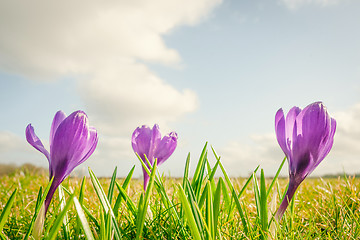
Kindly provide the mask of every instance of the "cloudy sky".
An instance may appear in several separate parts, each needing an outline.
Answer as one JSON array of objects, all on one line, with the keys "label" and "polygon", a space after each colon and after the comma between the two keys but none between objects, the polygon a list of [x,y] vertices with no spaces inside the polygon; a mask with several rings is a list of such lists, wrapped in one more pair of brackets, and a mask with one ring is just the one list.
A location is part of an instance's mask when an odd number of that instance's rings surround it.
[{"label": "cloudy sky", "polygon": [[89,165],[98,176],[109,176],[116,165],[122,177],[136,164],[136,177],[142,176],[140,165],[132,150],[130,142],[133,131],[138,125],[159,123],[162,132],[176,131],[180,137],[178,147],[172,157],[160,167],[160,171],[172,176],[182,176],[187,153],[191,153],[192,171],[206,141],[218,152],[230,176],[247,176],[259,163],[269,177],[273,175],[284,156],[276,140],[274,132],[274,117],[277,110],[282,107],[286,112],[294,105],[303,108],[312,102],[322,100],[338,123],[334,146],[329,155],[313,174],[360,172],[360,14],[360,2],[356,0],[259,0],[247,1],[225,0],[190,0],[78,1],[0,1],[0,163],[22,164],[27,162],[46,167],[48,163],[45,157],[26,142],[24,132],[27,124],[31,122],[37,133],[47,147],[51,122],[54,115],[60,109],[68,114],[82,108],[88,115],[90,124],[97,128],[99,135],[98,147],[90,159],[77,169],[84,173]]}]

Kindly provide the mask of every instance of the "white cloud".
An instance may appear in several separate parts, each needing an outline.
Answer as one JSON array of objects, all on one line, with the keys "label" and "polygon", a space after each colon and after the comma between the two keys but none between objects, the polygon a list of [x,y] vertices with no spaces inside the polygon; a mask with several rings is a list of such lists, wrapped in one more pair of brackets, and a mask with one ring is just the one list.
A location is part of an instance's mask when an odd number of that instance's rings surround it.
[{"label": "white cloud", "polygon": [[[108,71],[104,69],[92,79],[86,82],[83,82],[81,88],[84,90],[83,97],[87,104],[88,111],[92,118],[92,124],[98,127],[105,134],[113,136],[118,136],[119,134],[128,135],[138,126],[144,124],[152,125],[156,123],[163,127],[170,121],[175,121],[185,113],[191,112],[195,110],[197,106],[197,95],[192,91],[187,89],[179,91],[163,81],[142,64],[133,63],[129,64],[124,63],[118,69],[112,68]],[[120,75],[122,79],[118,79]]]},{"label": "white cloud", "polygon": [[178,90],[161,79],[146,66],[145,62],[153,62],[177,67],[181,65],[181,60],[178,52],[166,46],[163,37],[178,26],[195,24],[207,17],[211,11],[222,0],[178,0],[170,1],[164,0],[148,1],[144,0],[126,1],[67,1],[53,2],[39,0],[34,2],[0,1],[0,70],[43,81],[56,79],[66,76],[75,77],[78,81],[79,91],[92,118],[94,125],[101,126],[107,134],[129,133],[129,129],[144,122],[149,123],[173,121],[184,114],[196,110],[198,103],[196,93],[188,89]]},{"label": "white cloud", "polygon": [[144,124],[152,125],[157,122],[163,129],[167,129],[169,122],[178,120],[184,114],[194,111],[198,105],[197,93],[189,89],[178,90],[159,77],[147,67],[146,62],[155,63],[177,68],[182,65],[179,53],[165,44],[163,36],[170,33],[178,26],[196,24],[205,19],[222,0],[157,0],[111,1],[101,2],[93,0],[87,1],[51,1],[39,0],[30,2],[8,1],[0,0],[0,71],[21,75],[36,81],[51,81],[64,77],[71,77],[76,80],[79,93],[83,100],[92,126],[96,126],[101,138],[97,150],[84,166],[90,165],[102,175],[109,174],[106,170],[116,165],[121,166],[121,173],[127,172],[133,164],[137,164],[130,145],[131,133],[138,126]]},{"label": "white cloud", "polygon": [[333,148],[329,156],[329,160],[331,163],[332,170],[340,173],[344,170],[349,173],[360,173],[360,107],[360,103],[352,106],[344,111],[334,113],[333,115],[337,122],[337,129],[335,135],[335,139]]},{"label": "white cloud", "polygon": [[303,6],[310,5],[315,5],[323,7],[334,5],[340,2],[342,0],[280,0],[280,2],[290,9],[294,10],[299,8]]}]

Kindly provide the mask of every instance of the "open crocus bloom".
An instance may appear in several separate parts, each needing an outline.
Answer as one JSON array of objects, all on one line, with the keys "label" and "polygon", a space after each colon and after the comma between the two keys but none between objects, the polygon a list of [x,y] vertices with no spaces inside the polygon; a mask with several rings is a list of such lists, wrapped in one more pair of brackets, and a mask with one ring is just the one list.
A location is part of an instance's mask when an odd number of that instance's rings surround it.
[{"label": "open crocus bloom", "polygon": [[74,112],[67,117],[62,111],[58,111],[55,115],[51,126],[49,143],[50,145],[50,153],[46,150],[41,141],[34,132],[34,128],[29,124],[26,129],[26,139],[31,145],[45,155],[49,162],[49,178],[54,178],[45,201],[45,212],[48,208],[54,193],[63,180],[71,173],[74,168],[89,158],[95,149],[98,141],[98,137],[96,129],[89,126],[87,115],[81,111]]},{"label": "open crocus bloom", "polygon": [[293,107],[288,113],[285,120],[282,108],[278,110],[275,117],[275,126],[277,141],[288,159],[289,165],[289,184],[287,192],[276,214],[276,218],[279,220],[281,218],[300,183],[314,170],[327,155],[331,149],[333,144],[336,127],[336,123],[335,119],[331,118],[327,112],[326,107],[320,102],[316,102],[309,105],[303,110],[297,107]]},{"label": "open crocus bloom", "polygon": [[[134,152],[138,154],[141,158],[144,163],[148,166],[145,156],[145,154],[150,163],[153,164],[156,157],[158,166],[168,159],[174,151],[177,145],[177,141],[178,137],[176,133],[172,132],[161,138],[161,134],[159,130],[159,127],[156,123],[152,129],[144,125],[141,127],[136,128],[132,136],[132,145]],[[144,189],[145,191],[149,180],[149,176],[143,167],[144,181]]]}]

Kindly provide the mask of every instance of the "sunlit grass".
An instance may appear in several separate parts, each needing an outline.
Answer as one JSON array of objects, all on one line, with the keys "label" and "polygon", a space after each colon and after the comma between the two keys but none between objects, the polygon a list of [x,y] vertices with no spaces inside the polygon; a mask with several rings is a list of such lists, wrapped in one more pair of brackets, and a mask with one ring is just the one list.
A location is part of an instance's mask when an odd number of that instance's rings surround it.
[{"label": "sunlit grass", "polygon": [[[238,209],[225,176],[213,179],[211,172],[221,171],[219,166],[209,167],[206,156],[200,161],[198,175],[187,180],[153,176],[153,187],[150,193],[149,207],[142,208],[144,193],[142,180],[132,179],[130,173],[128,185],[124,184],[125,179],[98,179],[109,201],[108,190],[113,183],[112,197],[110,202],[116,223],[112,223],[111,214],[100,201],[90,177],[85,178],[83,191],[81,190],[82,178],[68,178],[63,183],[66,201],[69,201],[72,192],[82,205],[91,233],[95,239],[133,239],[137,238],[142,239],[269,239],[273,238],[280,239],[360,239],[360,233],[360,181],[355,177],[323,178],[306,179],[297,191],[294,202],[289,206],[280,224],[270,220],[279,205],[282,196],[288,183],[287,179],[277,179],[265,199],[261,200],[273,179],[260,177],[260,171],[256,171],[257,180],[246,178],[230,179],[237,196],[248,181],[248,184],[238,199],[242,210]],[[11,211],[2,230],[4,239],[23,239],[29,229],[29,224],[34,215],[38,193],[41,185],[44,189],[49,182],[48,175],[17,170],[14,174],[0,176],[0,205],[3,210],[14,190],[18,189]],[[67,227],[56,232],[57,239],[85,239],[90,237],[85,235],[74,204],[70,202],[71,206],[67,214],[68,220]],[[50,232],[56,220],[60,213],[58,192],[56,192],[47,214],[44,229]],[[138,220],[142,213],[145,217],[143,224]],[[115,206],[118,198],[122,199],[119,206]],[[117,226],[119,231],[119,237],[115,236]],[[264,220],[265,210],[268,218]],[[122,188],[124,195],[119,194]],[[263,186],[261,180],[265,180]]]}]

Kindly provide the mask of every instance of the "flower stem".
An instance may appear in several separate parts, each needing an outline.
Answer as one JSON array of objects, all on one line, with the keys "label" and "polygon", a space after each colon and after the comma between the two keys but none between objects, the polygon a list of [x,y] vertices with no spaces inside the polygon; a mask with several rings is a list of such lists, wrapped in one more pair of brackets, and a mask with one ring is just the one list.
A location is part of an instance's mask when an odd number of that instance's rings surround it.
[{"label": "flower stem", "polygon": [[285,196],[280,206],[275,215],[275,219],[278,221],[280,221],[289,204],[295,193],[300,183],[298,183],[292,179],[290,177],[289,185]]},{"label": "flower stem", "polygon": [[48,209],[54,194],[56,190],[60,184],[55,181],[55,178],[52,183],[52,185],[51,185],[45,200],[45,214],[47,213]]}]

